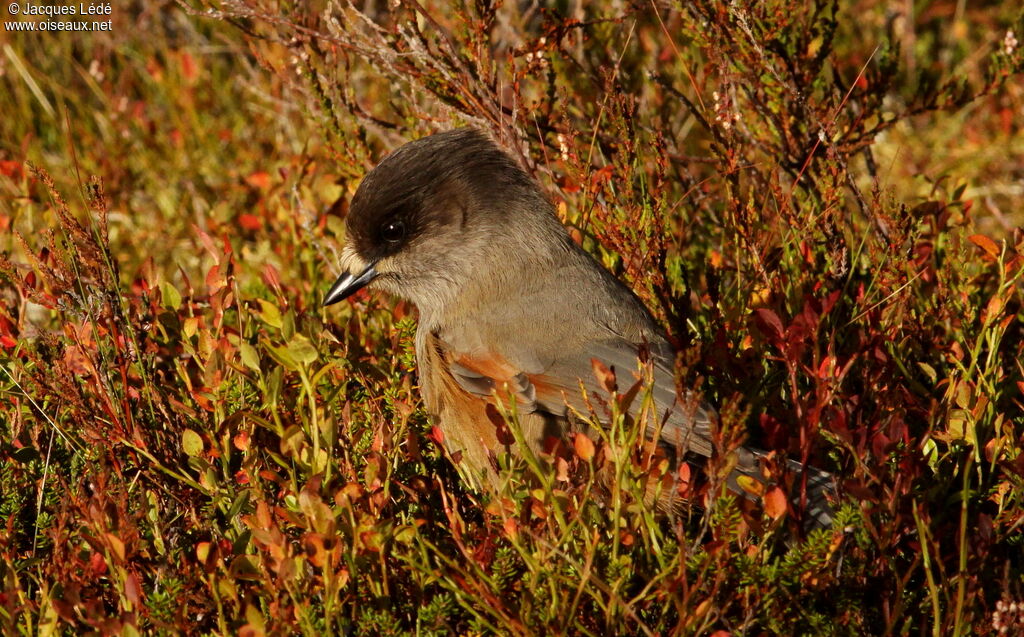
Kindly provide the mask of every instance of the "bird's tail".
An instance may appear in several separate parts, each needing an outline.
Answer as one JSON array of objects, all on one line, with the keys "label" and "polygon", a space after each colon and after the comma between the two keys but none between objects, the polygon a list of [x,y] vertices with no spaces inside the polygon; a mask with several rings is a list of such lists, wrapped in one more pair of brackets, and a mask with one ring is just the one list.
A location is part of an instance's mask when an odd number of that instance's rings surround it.
[{"label": "bird's tail", "polygon": [[[810,528],[827,528],[832,525],[834,511],[828,496],[835,496],[835,479],[830,473],[790,460],[787,461],[788,469],[798,476],[803,473],[807,474],[806,499],[805,515]],[[769,456],[765,451],[741,447],[736,451],[737,463],[727,478],[727,485],[732,492],[753,498],[752,490],[741,483],[748,479],[752,479],[764,487],[763,491],[775,484],[765,478],[761,468],[761,460]]]}]

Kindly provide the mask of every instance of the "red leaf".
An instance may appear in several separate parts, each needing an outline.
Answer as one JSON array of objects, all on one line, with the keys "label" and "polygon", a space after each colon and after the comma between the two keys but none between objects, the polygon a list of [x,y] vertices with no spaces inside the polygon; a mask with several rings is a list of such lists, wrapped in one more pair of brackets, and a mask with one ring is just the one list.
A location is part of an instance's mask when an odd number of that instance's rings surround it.
[{"label": "red leaf", "polygon": [[515,438],[508,426],[508,424],[495,405],[488,403],[485,407],[485,414],[495,429],[495,436],[498,442],[503,445],[509,446],[515,443]]},{"label": "red leaf", "polygon": [[841,293],[840,289],[835,291],[828,295],[822,303],[822,307],[821,314],[824,315],[828,314],[835,305]]},{"label": "red leaf", "polygon": [[124,588],[125,597],[131,602],[136,605],[141,604],[141,585],[137,575],[131,573],[126,576]]},{"label": "red leaf", "polygon": [[196,62],[189,53],[183,50],[180,57],[181,63],[182,73],[186,80],[191,83],[195,80],[198,74]]},{"label": "red leaf", "polygon": [[2,160],[0,163],[0,173],[14,180],[20,180],[24,174],[22,162],[9,160]]},{"label": "red leaf", "polygon": [[767,308],[759,308],[754,311],[755,319],[760,330],[776,344],[781,341],[785,333],[785,329],[781,320],[775,312]]},{"label": "red leaf", "polygon": [[603,182],[609,181],[611,179],[613,172],[613,166],[607,165],[594,172],[591,176],[591,184],[598,185]]},{"label": "red leaf", "polygon": [[238,220],[240,226],[246,230],[259,230],[262,226],[262,221],[258,216],[246,213],[244,213],[239,215]]},{"label": "red leaf", "polygon": [[270,264],[266,264],[263,268],[261,275],[264,282],[276,291],[280,291],[280,277],[278,271]]},{"label": "red leaf", "polygon": [[98,552],[93,552],[90,557],[90,564],[89,564],[92,575],[98,577],[106,574],[107,570],[107,566],[104,558],[102,554]]},{"label": "red leaf", "polygon": [[215,264],[208,271],[205,282],[208,288],[209,294],[213,295],[227,284],[226,278],[220,271],[219,265]]},{"label": "red leaf", "polygon": [[819,366],[817,373],[818,378],[826,379],[832,376],[836,361],[832,355],[826,355],[822,360]]},{"label": "red leaf", "polygon": [[579,184],[567,176],[560,179],[558,183],[561,189],[565,192],[569,193],[573,193],[578,192],[580,188]]},{"label": "red leaf", "polygon": [[433,426],[428,436],[434,442],[439,445],[443,445],[445,437],[442,430],[438,426]]},{"label": "red leaf", "polygon": [[218,250],[209,235],[195,224],[192,225],[193,229],[198,235],[204,247],[214,260],[216,264],[220,263],[222,256],[222,251]]}]

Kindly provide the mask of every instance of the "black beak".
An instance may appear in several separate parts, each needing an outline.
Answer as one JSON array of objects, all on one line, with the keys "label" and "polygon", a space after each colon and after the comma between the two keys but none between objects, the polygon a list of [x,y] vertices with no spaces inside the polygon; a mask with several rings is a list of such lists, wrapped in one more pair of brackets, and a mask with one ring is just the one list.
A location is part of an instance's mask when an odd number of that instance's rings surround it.
[{"label": "black beak", "polygon": [[375,268],[375,264],[370,263],[360,274],[345,273],[338,278],[325,295],[322,305],[328,306],[338,302],[350,296],[370,283],[377,275]]}]

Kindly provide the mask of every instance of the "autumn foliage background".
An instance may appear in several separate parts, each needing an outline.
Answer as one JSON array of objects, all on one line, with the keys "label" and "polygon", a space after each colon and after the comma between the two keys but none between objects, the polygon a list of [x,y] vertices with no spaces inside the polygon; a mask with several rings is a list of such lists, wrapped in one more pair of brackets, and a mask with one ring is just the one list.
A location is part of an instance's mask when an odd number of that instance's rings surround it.
[{"label": "autumn foliage background", "polygon": [[[1024,13],[1014,2],[757,1],[490,3],[397,2],[299,3],[242,0],[225,4],[119,3],[110,33],[0,33],[0,513],[0,630],[5,634],[645,634],[713,635],[1020,634],[1024,629],[1024,294],[1024,56]],[[719,454],[687,485],[695,507],[668,520],[637,504],[646,480],[657,479],[621,415],[606,439],[576,439],[568,456],[510,460],[507,488],[498,496],[467,491],[444,454],[419,399],[412,347],[416,310],[372,292],[326,311],[318,303],[334,276],[348,198],[379,157],[409,139],[466,123],[488,130],[541,182],[576,239],[645,300],[679,348],[678,378],[720,409]],[[746,439],[776,453],[768,466],[788,493],[738,501],[716,489],[728,450]],[[785,470],[784,457],[812,462],[840,478],[836,522],[830,530],[803,531],[799,479]],[[593,472],[615,468],[613,506],[593,498]]]}]

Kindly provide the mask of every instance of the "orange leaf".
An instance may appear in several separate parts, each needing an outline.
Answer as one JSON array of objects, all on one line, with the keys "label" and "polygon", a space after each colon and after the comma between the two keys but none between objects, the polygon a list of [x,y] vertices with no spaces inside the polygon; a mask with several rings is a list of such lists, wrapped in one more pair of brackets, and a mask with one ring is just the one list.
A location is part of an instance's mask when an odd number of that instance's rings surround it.
[{"label": "orange leaf", "polygon": [[574,438],[573,443],[575,453],[580,459],[586,462],[590,462],[593,458],[595,454],[595,447],[592,441],[584,433],[577,433]]},{"label": "orange leaf", "polygon": [[213,264],[207,273],[206,281],[205,281],[208,288],[208,292],[211,296],[221,289],[226,286],[227,282],[226,276],[220,272],[219,264]]},{"label": "orange leaf", "polygon": [[603,363],[595,358],[591,359],[593,372],[598,383],[606,392],[611,393],[616,390],[616,380],[614,372]]},{"label": "orange leaf", "polygon": [[724,261],[722,254],[718,251],[713,249],[709,252],[709,256],[708,256],[710,264],[715,268],[722,268]]},{"label": "orange leaf", "polygon": [[983,316],[985,321],[993,321],[1002,312],[1004,305],[1003,299],[998,295],[993,295],[987,304],[985,312]]},{"label": "orange leaf", "polygon": [[270,174],[264,171],[258,171],[250,174],[245,179],[248,184],[254,187],[265,190],[269,188],[270,184]]},{"label": "orange leaf", "polygon": [[126,558],[126,551],[124,542],[116,535],[112,533],[104,533],[104,535],[115,561],[123,563]]},{"label": "orange leaf", "polygon": [[994,438],[984,445],[984,449],[985,459],[990,463],[995,462],[997,446],[1000,442]]},{"label": "orange leaf", "polygon": [[968,236],[968,239],[976,245],[981,248],[990,256],[994,259],[998,258],[1000,251],[999,247],[993,240],[986,236],[978,234]]},{"label": "orange leaf", "polygon": [[690,489],[691,475],[691,469],[689,463],[683,462],[679,465],[678,474],[677,493],[681,496],[686,497]]},{"label": "orange leaf", "polygon": [[518,522],[513,517],[509,517],[504,520],[503,527],[506,536],[510,538],[515,539],[518,535]]},{"label": "orange leaf", "polygon": [[787,511],[787,502],[786,495],[780,487],[776,486],[768,490],[763,497],[765,513],[773,519],[778,519]]},{"label": "orange leaf", "polygon": [[688,462],[684,462],[680,464],[678,471],[679,480],[684,483],[689,483],[691,480],[691,470],[690,466]]}]

